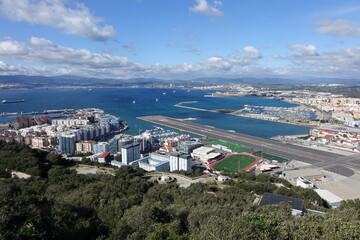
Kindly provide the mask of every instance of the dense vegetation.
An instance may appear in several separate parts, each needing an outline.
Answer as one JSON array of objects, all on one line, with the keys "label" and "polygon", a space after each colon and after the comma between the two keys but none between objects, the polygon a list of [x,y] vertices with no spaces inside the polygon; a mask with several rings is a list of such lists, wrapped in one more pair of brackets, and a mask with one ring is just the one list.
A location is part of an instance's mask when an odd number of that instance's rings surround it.
[{"label": "dense vegetation", "polygon": [[[24,146],[0,143],[0,166],[4,177],[0,181],[0,239],[174,239],[336,239],[360,239],[360,200],[348,201],[337,210],[327,210],[322,207],[322,202],[313,191],[290,186],[286,181],[267,175],[256,176],[252,173],[231,174],[232,179],[227,185],[207,184],[194,184],[187,188],[180,188],[174,183],[164,185],[150,182],[144,176],[144,171],[121,167],[114,175],[80,175],[68,168],[67,163],[55,155],[29,149]],[[309,208],[327,211],[326,216],[311,214],[295,218],[290,215],[290,205],[260,207],[252,202],[257,196],[265,192],[271,192],[306,199],[305,204]],[[26,172],[35,176],[28,179],[8,178],[7,172],[11,169]]]}]

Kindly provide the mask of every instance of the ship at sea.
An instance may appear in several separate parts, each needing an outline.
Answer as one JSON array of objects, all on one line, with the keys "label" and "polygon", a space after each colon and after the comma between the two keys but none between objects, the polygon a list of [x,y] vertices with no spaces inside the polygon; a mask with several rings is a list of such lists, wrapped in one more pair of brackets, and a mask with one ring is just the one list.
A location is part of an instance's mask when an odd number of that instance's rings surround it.
[{"label": "ship at sea", "polygon": [[3,100],[2,99],[1,104],[13,103],[17,103],[24,102],[26,101],[23,99],[21,100]]}]

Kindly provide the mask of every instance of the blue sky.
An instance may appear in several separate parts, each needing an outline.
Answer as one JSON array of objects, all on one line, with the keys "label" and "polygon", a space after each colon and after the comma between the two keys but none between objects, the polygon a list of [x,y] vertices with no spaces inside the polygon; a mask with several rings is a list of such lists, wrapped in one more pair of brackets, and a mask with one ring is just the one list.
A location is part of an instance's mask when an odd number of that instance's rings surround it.
[{"label": "blue sky", "polygon": [[16,74],[53,76],[58,75],[73,75],[89,77],[112,78],[152,77],[168,79],[188,79],[202,77],[281,77],[286,78],[309,77],[358,78],[360,71],[360,1],[300,0],[170,0],[90,0],[86,1],[70,0],[0,0],[0,75]]}]

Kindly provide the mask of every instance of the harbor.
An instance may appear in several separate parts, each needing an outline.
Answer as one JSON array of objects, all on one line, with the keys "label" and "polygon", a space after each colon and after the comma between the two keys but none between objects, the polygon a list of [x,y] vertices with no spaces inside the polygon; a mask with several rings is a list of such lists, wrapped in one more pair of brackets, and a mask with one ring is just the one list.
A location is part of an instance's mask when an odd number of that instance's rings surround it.
[{"label": "harbor", "polygon": [[0,117],[13,116],[33,115],[49,114],[62,113],[72,113],[76,110],[74,109],[60,109],[56,110],[47,110],[41,111],[23,112],[6,112],[0,113]]}]

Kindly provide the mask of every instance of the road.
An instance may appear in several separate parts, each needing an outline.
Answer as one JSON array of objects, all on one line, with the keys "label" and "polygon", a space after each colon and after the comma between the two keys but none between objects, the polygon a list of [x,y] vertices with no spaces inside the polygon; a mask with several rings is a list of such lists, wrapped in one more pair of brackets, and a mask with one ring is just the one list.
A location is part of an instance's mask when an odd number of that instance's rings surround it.
[{"label": "road", "polygon": [[211,126],[202,125],[188,122],[163,116],[146,116],[144,117],[139,117],[139,119],[187,132],[206,137],[224,140],[262,150],[267,153],[271,153],[311,164],[321,163],[329,161],[330,162],[338,159],[341,155],[333,153],[321,151],[319,150],[306,148],[301,146],[297,146],[283,143],[274,140],[261,138],[216,128]]},{"label": "road", "polygon": [[316,163],[312,165],[304,167],[305,168],[310,168],[308,167],[315,168],[320,168],[333,172],[337,173],[341,175],[349,177],[353,175],[354,175],[354,170],[356,171],[360,171],[360,154],[356,153],[358,154],[355,154],[344,156],[334,159],[333,160],[324,162]]}]

